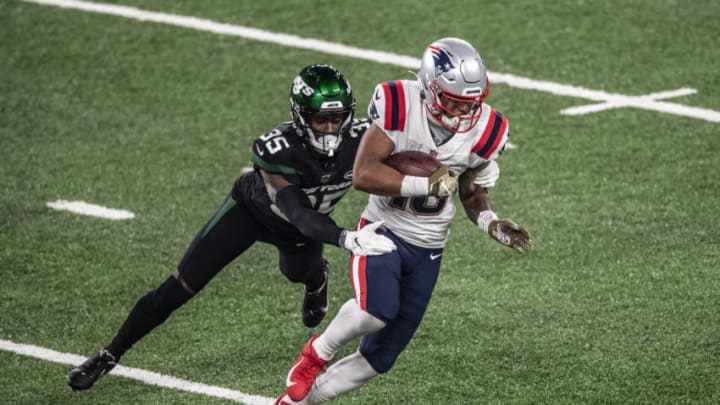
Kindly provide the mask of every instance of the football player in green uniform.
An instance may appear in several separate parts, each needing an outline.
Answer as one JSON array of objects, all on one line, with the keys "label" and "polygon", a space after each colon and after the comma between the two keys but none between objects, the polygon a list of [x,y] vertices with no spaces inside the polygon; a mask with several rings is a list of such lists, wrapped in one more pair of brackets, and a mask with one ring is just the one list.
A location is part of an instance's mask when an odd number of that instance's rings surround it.
[{"label": "football player in green uniform", "polygon": [[252,146],[253,171],[239,177],[219,209],[200,230],[188,248],[176,269],[160,286],[140,298],[110,343],[69,373],[68,384],[75,390],[89,389],[97,379],[112,369],[128,349],[168,318],[170,314],[199,292],[217,273],[257,241],[269,243],[278,248],[280,270],[291,282],[304,284],[305,292],[302,307],[302,320],[306,327],[318,326],[328,310],[328,265],[322,256],[323,244],[332,244],[349,250],[355,255],[375,255],[390,252],[396,248],[393,242],[374,231],[379,225],[356,231],[341,229],[329,216],[335,206],[351,188],[354,158],[362,135],[369,126],[368,120],[354,120],[355,101],[350,84],[338,70],[329,65],[312,65],[303,69],[293,80],[290,94],[292,121],[281,124],[256,139]]}]

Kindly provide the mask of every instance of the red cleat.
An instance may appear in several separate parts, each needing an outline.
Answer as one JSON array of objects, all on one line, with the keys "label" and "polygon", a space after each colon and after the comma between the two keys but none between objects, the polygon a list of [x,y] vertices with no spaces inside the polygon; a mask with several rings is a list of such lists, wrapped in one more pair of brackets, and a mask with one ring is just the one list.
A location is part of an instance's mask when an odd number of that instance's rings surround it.
[{"label": "red cleat", "polygon": [[287,393],[290,399],[294,401],[301,401],[306,398],[315,380],[329,362],[320,358],[317,354],[312,345],[312,344],[320,335],[315,335],[307,342],[300,355],[293,364],[286,379]]},{"label": "red cleat", "polygon": [[278,397],[274,403],[274,405],[302,405],[304,402],[303,403],[299,402],[295,402],[290,399],[287,394],[283,394],[279,397]]}]

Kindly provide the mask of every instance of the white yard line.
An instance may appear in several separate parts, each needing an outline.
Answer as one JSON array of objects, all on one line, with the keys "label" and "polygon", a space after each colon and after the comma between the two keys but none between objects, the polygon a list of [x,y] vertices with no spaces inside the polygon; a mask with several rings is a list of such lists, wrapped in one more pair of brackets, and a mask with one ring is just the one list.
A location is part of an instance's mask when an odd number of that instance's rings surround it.
[{"label": "white yard line", "polygon": [[[418,58],[378,51],[368,50],[326,41],[276,33],[254,28],[221,23],[199,18],[143,10],[132,7],[72,0],[21,0],[34,3],[65,8],[118,16],[141,21],[150,21],[220,34],[236,36],[254,40],[310,50],[330,54],[344,56],[405,67],[411,69],[418,69],[420,62]],[[590,105],[568,108],[560,112],[566,115],[578,115],[601,111],[611,108],[635,108],[688,117],[713,122],[720,122],[720,111],[661,101],[657,99],[692,94],[697,90],[685,88],[638,96],[632,96],[605,92],[551,82],[535,80],[508,74],[488,72],[493,83],[503,83],[511,87],[551,93],[557,95],[586,99],[601,102]]]},{"label": "white yard line", "polygon": [[[226,399],[249,405],[270,405],[275,399],[259,396],[246,394],[235,390],[194,382],[140,369],[118,365],[108,375],[120,376],[152,385]],[[17,343],[0,339],[0,350],[6,351],[47,361],[74,366],[83,362],[87,358],[75,354],[63,353],[37,346]]]},{"label": "white yard line", "polygon": [[98,205],[92,204],[82,201],[72,201],[59,200],[52,202],[47,202],[46,205],[50,208],[57,210],[69,211],[77,214],[115,220],[120,220],[131,219],[135,217],[135,214],[126,210],[109,208]]},{"label": "white yard line", "polygon": [[653,102],[662,99],[696,94],[697,90],[690,88],[681,88],[676,90],[653,93],[641,96],[625,97],[613,97],[613,98],[601,103],[575,107],[565,109],[560,112],[566,115],[580,115],[612,108],[630,107],[637,101],[637,108],[643,108],[642,103]]}]

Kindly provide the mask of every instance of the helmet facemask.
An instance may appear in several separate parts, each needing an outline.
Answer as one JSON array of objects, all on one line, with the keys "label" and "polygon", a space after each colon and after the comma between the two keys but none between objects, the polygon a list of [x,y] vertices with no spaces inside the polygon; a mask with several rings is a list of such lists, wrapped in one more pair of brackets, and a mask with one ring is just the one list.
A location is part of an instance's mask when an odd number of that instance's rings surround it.
[{"label": "helmet facemask", "polygon": [[343,137],[348,135],[351,129],[355,106],[355,100],[349,83],[341,73],[329,65],[312,65],[303,69],[293,82],[290,95],[292,116],[294,125],[298,133],[311,149],[324,156],[333,157],[341,145]]},{"label": "helmet facemask", "polygon": [[[482,110],[482,103],[488,93],[483,93],[478,96],[470,97],[454,94],[448,91],[444,91],[437,83],[433,82],[428,87],[433,100],[428,107],[431,116],[441,125],[454,133],[464,133],[470,131],[477,123],[480,117]],[[456,113],[455,109],[459,109],[462,113]]]},{"label": "helmet facemask", "polygon": [[[354,114],[354,103],[352,106],[338,109],[336,108],[322,108],[318,111],[303,108],[297,103],[293,101],[292,106],[292,111],[297,129],[301,132],[304,139],[313,150],[321,154],[329,157],[333,157],[336,151],[340,148],[343,137],[349,133],[351,127]],[[327,127],[327,126],[338,127],[335,131],[324,132],[320,130],[313,129],[313,123],[317,127]]]}]

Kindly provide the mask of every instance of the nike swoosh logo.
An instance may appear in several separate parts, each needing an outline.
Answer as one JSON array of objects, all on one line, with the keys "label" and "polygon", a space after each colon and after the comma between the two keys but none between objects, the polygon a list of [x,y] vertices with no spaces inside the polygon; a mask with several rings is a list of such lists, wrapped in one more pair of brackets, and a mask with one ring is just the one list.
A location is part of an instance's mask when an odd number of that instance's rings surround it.
[{"label": "nike swoosh logo", "polygon": [[290,376],[293,374],[295,369],[301,364],[304,359],[301,358],[290,370],[286,379],[286,385],[287,387],[291,387],[297,383],[290,380]]},{"label": "nike swoosh logo", "polygon": [[438,254],[430,254],[430,258],[431,260],[435,260],[442,256],[442,253]]},{"label": "nike swoosh logo", "polygon": [[259,148],[260,147],[256,145],[256,147],[255,148],[259,156],[263,156],[264,155],[264,151],[263,151]]},{"label": "nike swoosh logo", "polygon": [[375,100],[379,100],[381,99],[379,89],[377,92],[376,90],[375,96]]}]

